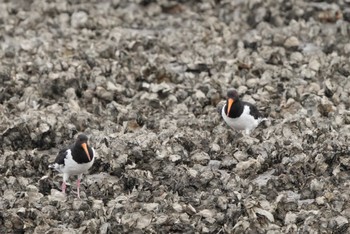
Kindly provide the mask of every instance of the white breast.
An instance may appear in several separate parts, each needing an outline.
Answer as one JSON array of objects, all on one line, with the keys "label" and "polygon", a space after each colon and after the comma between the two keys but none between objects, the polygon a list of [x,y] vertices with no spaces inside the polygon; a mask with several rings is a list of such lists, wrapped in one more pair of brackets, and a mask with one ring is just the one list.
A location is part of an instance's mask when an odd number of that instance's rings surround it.
[{"label": "white breast", "polygon": [[226,115],[225,112],[225,108],[226,104],[222,107],[222,110],[221,114],[225,122],[232,128],[236,130],[243,130],[248,134],[254,129],[256,128],[261,121],[266,120],[262,118],[255,119],[251,114],[250,116],[250,110],[249,106],[244,106],[244,109],[240,117],[235,118],[231,118]]}]

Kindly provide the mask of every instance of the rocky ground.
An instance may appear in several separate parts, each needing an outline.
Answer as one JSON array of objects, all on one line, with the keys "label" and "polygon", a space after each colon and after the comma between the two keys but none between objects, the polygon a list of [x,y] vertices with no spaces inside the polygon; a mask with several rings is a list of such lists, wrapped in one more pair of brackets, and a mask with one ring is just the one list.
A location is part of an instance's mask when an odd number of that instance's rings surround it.
[{"label": "rocky ground", "polygon": [[[349,231],[350,207],[350,160],[349,156],[350,118],[350,62],[350,1],[304,1],[214,0],[210,1],[126,0],[99,1],[61,0],[2,1],[0,10],[0,233],[274,233],[343,233]],[[72,177],[67,196],[63,196],[59,190],[62,177],[48,168],[60,149],[73,141],[79,131],[87,133],[99,156],[90,172],[83,180],[81,201],[73,193],[76,178]],[[248,137],[227,128],[217,111],[229,88],[236,88],[244,100],[255,103],[269,119]]]}]

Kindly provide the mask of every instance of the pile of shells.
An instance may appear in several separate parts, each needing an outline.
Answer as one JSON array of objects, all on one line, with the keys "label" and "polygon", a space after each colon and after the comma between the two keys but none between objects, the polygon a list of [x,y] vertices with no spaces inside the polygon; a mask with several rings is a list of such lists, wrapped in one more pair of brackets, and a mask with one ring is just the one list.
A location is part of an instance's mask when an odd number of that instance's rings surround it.
[{"label": "pile of shells", "polygon": [[[0,233],[214,233],[344,233],[349,231],[350,167],[350,86],[349,43],[350,2],[346,0],[335,3],[296,0],[292,1],[220,1],[121,0],[105,1],[33,1],[5,1],[0,7]],[[60,149],[73,141],[79,132],[86,132],[98,155],[94,165],[83,179],[80,200],[72,191],[76,189],[73,176],[66,195],[60,192],[61,175],[48,169]],[[248,137],[227,127],[217,112],[229,88],[236,88],[243,99],[255,104],[269,118]]]}]

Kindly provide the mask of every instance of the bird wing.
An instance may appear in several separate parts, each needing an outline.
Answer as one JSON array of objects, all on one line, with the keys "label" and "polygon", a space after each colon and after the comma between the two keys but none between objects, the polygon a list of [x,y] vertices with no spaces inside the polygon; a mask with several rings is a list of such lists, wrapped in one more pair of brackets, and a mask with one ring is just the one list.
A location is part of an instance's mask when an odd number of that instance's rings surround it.
[{"label": "bird wing", "polygon": [[67,152],[69,148],[65,148],[65,149],[60,150],[55,160],[55,164],[56,163],[60,165],[64,165],[65,163],[65,159],[67,155]]},{"label": "bird wing", "polygon": [[255,118],[253,119],[263,118],[263,116],[256,107],[257,106],[255,106],[252,104],[248,102],[243,102],[243,104],[249,106],[250,108],[250,115],[251,115]]}]

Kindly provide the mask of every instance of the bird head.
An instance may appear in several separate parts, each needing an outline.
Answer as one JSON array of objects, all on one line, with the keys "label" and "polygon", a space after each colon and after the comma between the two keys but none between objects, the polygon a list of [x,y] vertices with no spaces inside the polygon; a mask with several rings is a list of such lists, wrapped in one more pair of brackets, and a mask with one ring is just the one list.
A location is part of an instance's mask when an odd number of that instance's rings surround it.
[{"label": "bird head", "polygon": [[76,144],[81,147],[82,147],[86,154],[90,162],[91,160],[91,159],[88,149],[88,137],[84,134],[80,134],[77,139]]},{"label": "bird head", "polygon": [[227,93],[227,104],[226,102],[227,108],[227,112],[226,114],[228,117],[231,110],[233,104],[239,100],[239,96],[237,91],[235,90],[229,90]]}]

